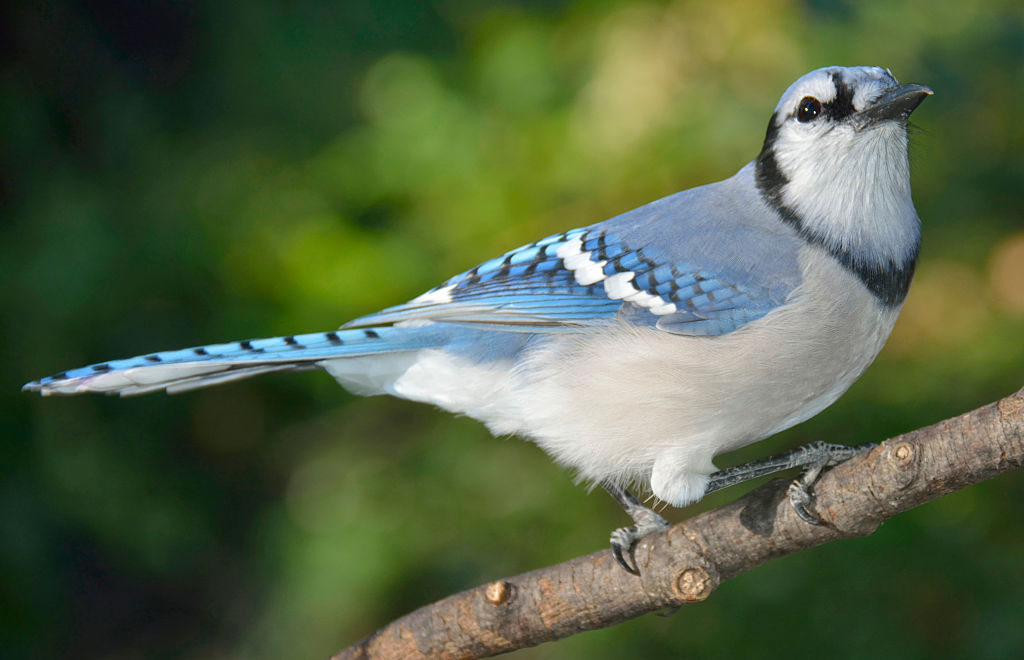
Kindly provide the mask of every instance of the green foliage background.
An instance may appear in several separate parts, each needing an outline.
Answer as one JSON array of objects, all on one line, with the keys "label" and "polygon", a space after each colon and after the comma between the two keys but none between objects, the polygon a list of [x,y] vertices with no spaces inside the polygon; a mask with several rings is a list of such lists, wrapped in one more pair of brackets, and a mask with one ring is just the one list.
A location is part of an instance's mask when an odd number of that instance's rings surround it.
[{"label": "green foliage background", "polygon": [[[757,153],[770,112],[786,85],[809,69],[832,64],[879,64],[937,91],[914,116],[913,185],[925,236],[924,256],[901,321],[878,362],[841,402],[807,424],[721,460],[723,466],[814,440],[854,443],[878,440],[970,409],[1024,386],[1024,121],[1024,5],[1015,0],[940,2],[791,0],[694,2],[305,2],[45,0],[4,9],[0,79],[0,253],[3,380],[0,389],[0,655],[6,658],[323,658],[406,611],[457,590],[598,549],[624,517],[609,497],[588,494],[528,442],[491,438],[479,424],[403,401],[353,398],[323,374],[274,376],[177,397],[44,399],[18,393],[21,383],[69,367],[156,350],[234,339],[332,329],[351,317],[406,300],[459,271],[540,236],[600,220],[675,191],[728,176]],[[868,539],[838,543],[780,560],[726,584],[707,603],[521,652],[514,657],[1024,657],[1024,477],[1014,473],[891,520]],[[737,487],[669,517],[677,519],[740,496]]]}]

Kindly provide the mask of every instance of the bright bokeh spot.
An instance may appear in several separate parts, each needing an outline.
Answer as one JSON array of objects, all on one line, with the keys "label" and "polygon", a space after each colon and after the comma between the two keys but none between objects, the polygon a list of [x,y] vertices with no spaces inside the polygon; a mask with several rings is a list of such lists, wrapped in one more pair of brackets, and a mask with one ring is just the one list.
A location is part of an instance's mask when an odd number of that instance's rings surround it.
[{"label": "bright bokeh spot", "polygon": [[993,300],[1002,311],[1018,316],[1024,316],[1024,233],[1017,233],[1006,238],[995,247],[988,266],[988,282]]},{"label": "bright bokeh spot", "polygon": [[945,349],[976,339],[984,331],[990,315],[990,305],[982,277],[972,268],[962,263],[948,260],[928,260],[919,265],[907,299],[886,350],[896,353],[922,353]]}]

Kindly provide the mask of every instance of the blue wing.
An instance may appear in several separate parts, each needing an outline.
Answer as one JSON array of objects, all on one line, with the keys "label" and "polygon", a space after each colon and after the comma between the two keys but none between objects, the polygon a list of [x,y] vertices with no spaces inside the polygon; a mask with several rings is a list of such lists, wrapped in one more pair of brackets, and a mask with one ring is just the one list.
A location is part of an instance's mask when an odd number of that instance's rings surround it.
[{"label": "blue wing", "polygon": [[736,284],[691,262],[672,263],[657,246],[635,247],[600,225],[551,236],[507,253],[452,278],[414,300],[350,322],[345,328],[420,320],[494,325],[534,332],[549,332],[606,322],[617,316],[627,316],[632,322],[651,325],[670,332],[695,335],[717,335],[730,332],[762,316],[782,302],[767,288]]}]

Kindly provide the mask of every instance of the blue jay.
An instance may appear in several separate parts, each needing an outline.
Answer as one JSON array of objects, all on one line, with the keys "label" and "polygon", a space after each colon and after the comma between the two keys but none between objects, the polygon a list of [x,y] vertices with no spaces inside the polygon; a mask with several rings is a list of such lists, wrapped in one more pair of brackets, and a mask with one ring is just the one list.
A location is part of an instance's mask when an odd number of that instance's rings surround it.
[{"label": "blue jay", "polygon": [[[708,492],[759,474],[805,464],[812,479],[821,468],[852,454],[848,448],[817,446],[717,473],[712,458],[765,438],[812,417],[835,401],[874,360],[892,329],[908,291],[918,253],[920,232],[909,183],[907,117],[932,90],[920,84],[900,84],[889,71],[875,67],[830,67],[812,71],[792,84],[775,107],[760,155],[728,179],[680,192],[600,223],[550,236],[485,262],[406,303],[354,320],[334,331],[208,345],[95,364],[27,383],[24,389],[44,394],[180,392],[272,372],[322,368],[354,394],[386,394],[427,403],[478,419],[494,433],[524,435],[585,481],[606,487],[637,523],[612,533],[613,552],[626,570],[638,571],[630,553],[635,540],[667,524],[625,489],[635,483],[673,507],[687,506]],[[811,522],[805,483],[790,494],[799,513]]]}]

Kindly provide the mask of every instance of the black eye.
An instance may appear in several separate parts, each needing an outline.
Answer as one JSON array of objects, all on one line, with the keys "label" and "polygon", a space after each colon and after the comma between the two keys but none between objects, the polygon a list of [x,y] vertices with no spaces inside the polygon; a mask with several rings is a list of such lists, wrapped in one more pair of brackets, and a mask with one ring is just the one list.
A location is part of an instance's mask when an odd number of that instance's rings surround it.
[{"label": "black eye", "polygon": [[809,122],[813,120],[820,114],[822,107],[820,102],[814,97],[809,96],[803,98],[800,102],[797,113],[797,119],[801,122]]}]

